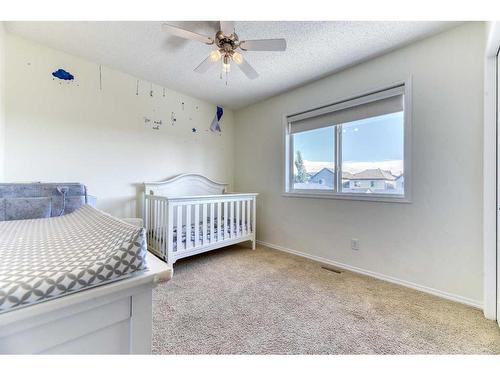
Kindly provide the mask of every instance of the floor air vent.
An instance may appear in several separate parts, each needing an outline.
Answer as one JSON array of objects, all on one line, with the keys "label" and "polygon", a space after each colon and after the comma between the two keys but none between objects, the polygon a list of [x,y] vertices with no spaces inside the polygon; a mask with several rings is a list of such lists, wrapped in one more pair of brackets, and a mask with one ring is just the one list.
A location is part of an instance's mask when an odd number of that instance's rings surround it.
[{"label": "floor air vent", "polygon": [[325,266],[320,267],[322,268],[329,271],[339,274],[343,273],[340,270]]}]

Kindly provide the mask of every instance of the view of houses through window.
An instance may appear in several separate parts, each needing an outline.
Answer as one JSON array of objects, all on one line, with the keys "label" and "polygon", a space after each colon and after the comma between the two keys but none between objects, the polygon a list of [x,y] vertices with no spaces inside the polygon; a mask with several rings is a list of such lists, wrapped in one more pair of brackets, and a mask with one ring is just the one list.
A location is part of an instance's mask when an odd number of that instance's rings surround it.
[{"label": "view of houses through window", "polygon": [[[329,190],[336,190],[335,171],[335,160],[339,159],[338,163],[341,167],[339,174],[342,180],[338,186],[341,193],[381,194],[404,195],[404,111],[363,119],[347,123],[300,132],[293,134],[293,189],[298,190],[312,189]],[[341,152],[337,153],[336,147],[340,148]]]}]

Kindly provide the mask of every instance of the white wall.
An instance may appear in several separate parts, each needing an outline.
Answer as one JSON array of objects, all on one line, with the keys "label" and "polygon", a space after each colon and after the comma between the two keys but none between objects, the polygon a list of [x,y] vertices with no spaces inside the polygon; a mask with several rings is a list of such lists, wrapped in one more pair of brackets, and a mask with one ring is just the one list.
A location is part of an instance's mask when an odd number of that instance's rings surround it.
[{"label": "white wall", "polygon": [[[7,35],[7,80],[5,170],[5,181],[77,181],[87,184],[90,194],[98,196],[98,207],[118,216],[135,216],[138,191],[143,181],[156,181],[181,173],[193,172],[204,174],[213,179],[233,184],[233,113],[226,109],[222,121],[222,135],[211,133],[208,129],[215,113],[215,105],[167,89],[165,98],[161,88],[153,84],[154,96],[149,97],[150,83],[141,80],[138,97],[136,93],[136,78],[102,66],[102,92],[99,87],[99,65],[37,44],[12,35]],[[68,83],[53,79],[51,73],[61,67],[75,75],[75,82]],[[163,128],[158,131],[145,127],[143,116],[163,121]],[[176,126],[170,126],[171,111],[177,114]],[[194,126],[198,132],[191,132]]]},{"label": "white wall", "polygon": [[[258,240],[338,262],[436,291],[472,304],[480,305],[483,299],[482,282],[483,269],[482,238],[482,146],[483,64],[485,36],[483,23],[469,23],[297,89],[236,112],[235,146],[237,151],[235,170],[235,189],[261,193],[258,198]],[[282,115],[343,99],[411,76],[413,80],[413,203],[409,204],[282,197],[283,166],[282,131]],[[360,251],[350,250],[350,238],[359,238]]]},{"label": "white wall", "polygon": [[5,129],[5,64],[5,55],[6,51],[5,40],[5,34],[4,23],[0,20],[0,181],[2,181],[4,174],[4,167]]},{"label": "white wall", "polygon": [[497,190],[497,105],[498,101],[497,94],[497,54],[500,44],[500,22],[486,22],[486,46],[484,76],[484,106],[483,163],[483,220],[484,282],[484,313],[487,318],[496,319],[497,309],[500,313],[500,298],[497,302],[497,290],[500,285],[500,278],[497,282],[497,268],[500,269],[500,261],[497,256]]}]

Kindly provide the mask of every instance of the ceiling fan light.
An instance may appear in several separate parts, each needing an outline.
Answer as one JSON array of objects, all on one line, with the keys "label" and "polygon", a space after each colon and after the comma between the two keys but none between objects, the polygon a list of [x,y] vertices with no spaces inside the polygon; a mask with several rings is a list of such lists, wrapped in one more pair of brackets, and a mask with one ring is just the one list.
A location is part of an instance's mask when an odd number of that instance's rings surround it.
[{"label": "ceiling fan light", "polygon": [[234,52],[232,57],[236,64],[241,65],[239,64],[243,63],[243,57],[240,53],[236,52]]},{"label": "ceiling fan light", "polygon": [[219,50],[214,50],[210,52],[210,59],[213,61],[218,61],[221,57],[221,52],[220,54]]},{"label": "ceiling fan light", "polygon": [[228,63],[223,63],[222,65],[222,69],[224,73],[229,73],[230,71],[230,64]]}]

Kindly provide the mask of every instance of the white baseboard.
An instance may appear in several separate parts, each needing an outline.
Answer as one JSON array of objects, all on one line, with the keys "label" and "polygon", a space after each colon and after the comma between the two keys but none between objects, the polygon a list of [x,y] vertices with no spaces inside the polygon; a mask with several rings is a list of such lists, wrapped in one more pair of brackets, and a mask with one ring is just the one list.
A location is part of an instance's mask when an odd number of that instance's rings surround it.
[{"label": "white baseboard", "polygon": [[324,258],[318,256],[312,255],[278,245],[273,244],[258,240],[257,243],[266,247],[285,252],[333,266],[357,273],[365,275],[396,284],[420,291],[446,299],[474,307],[482,310],[484,306],[482,302],[432,288],[411,282],[364,269]]}]

